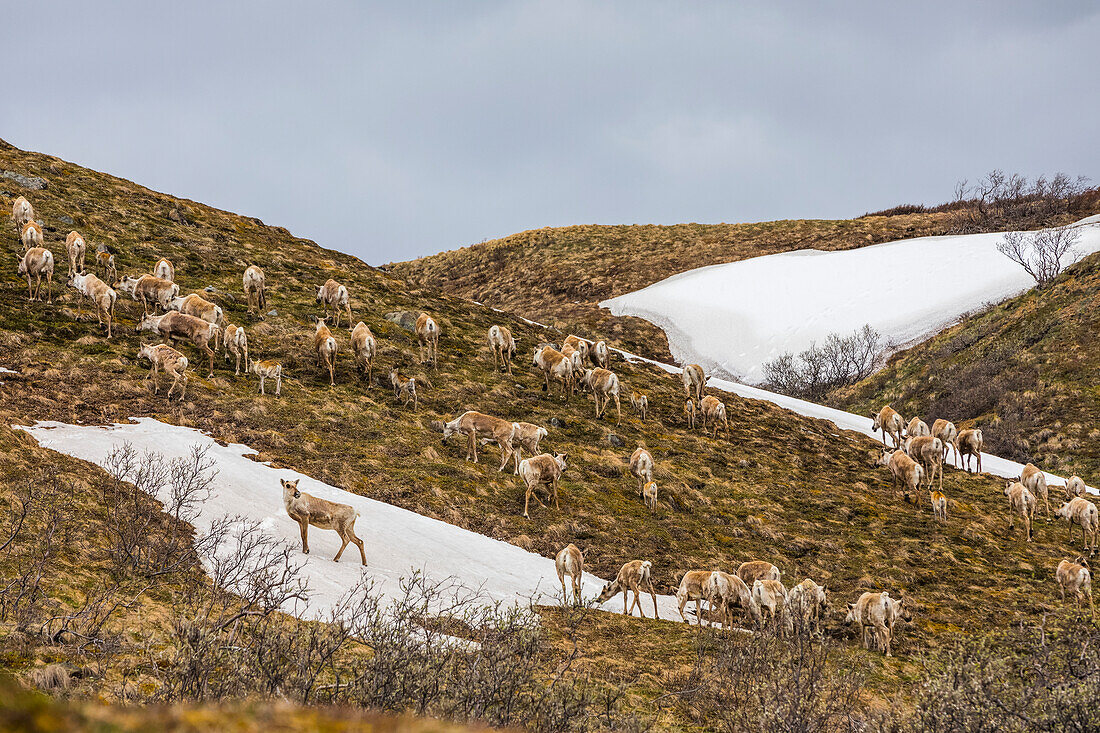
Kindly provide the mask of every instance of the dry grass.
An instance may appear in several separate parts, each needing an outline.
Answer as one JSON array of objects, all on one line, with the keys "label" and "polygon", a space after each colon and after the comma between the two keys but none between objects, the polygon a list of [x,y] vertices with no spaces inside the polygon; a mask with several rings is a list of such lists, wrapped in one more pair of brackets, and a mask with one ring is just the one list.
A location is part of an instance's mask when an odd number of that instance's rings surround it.
[{"label": "dry grass", "polygon": [[171,730],[180,733],[202,733],[231,730],[241,733],[265,733],[269,731],[311,731],[330,733],[353,731],[370,731],[374,733],[451,733],[487,730],[483,727],[456,725],[430,719],[380,714],[352,709],[317,706],[305,707],[271,701],[248,701],[217,706],[179,705],[168,707],[128,707],[103,705],[92,701],[59,701],[22,689],[9,678],[0,677],[0,726],[3,730],[54,733],[82,731],[114,732]]}]

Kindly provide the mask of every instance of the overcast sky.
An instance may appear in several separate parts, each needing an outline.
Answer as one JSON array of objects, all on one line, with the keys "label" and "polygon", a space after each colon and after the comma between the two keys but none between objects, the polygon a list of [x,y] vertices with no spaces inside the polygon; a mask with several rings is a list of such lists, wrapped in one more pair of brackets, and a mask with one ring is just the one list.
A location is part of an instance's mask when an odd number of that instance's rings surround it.
[{"label": "overcast sky", "polygon": [[258,3],[216,2],[54,3],[39,0],[21,5],[19,23],[4,22],[0,35],[8,60],[6,94],[0,108],[0,136],[21,148],[42,151],[158,189],[277,224],[374,264],[411,258],[531,228],[582,223],[736,222],[784,218],[847,217],[905,202],[937,202],[950,198],[955,181],[998,167],[1027,174],[1061,171],[1100,179],[1100,5],[1095,2],[881,3],[766,2],[760,3],[528,2]]}]

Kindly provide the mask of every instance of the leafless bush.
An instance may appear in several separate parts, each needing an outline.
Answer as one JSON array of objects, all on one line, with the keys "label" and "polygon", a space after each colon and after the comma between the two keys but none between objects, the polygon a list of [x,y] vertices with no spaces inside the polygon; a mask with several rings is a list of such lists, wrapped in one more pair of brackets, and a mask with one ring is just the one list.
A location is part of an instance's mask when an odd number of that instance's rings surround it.
[{"label": "leafless bush", "polygon": [[1050,284],[1063,270],[1063,260],[1075,256],[1075,245],[1079,238],[1079,231],[1076,227],[1065,226],[1030,232],[1008,232],[997,246],[999,251],[1021,266],[1035,281],[1040,289]]},{"label": "leafless bush", "polygon": [[[373,652],[356,675],[348,680],[347,695],[357,704],[389,710],[412,710],[418,714],[484,723],[496,727],[525,725],[535,730],[556,731],[645,728],[645,723],[618,710],[623,689],[574,673],[572,666],[580,654],[574,633],[591,609],[565,609],[562,622],[567,638],[575,639],[572,652],[548,678],[546,672],[550,662],[537,614],[513,604],[487,605],[480,595],[455,595],[453,587],[430,583],[417,574],[406,581],[399,596],[388,605],[361,591],[353,631]],[[460,641],[447,633],[454,628],[465,630]],[[447,620],[445,625],[424,622],[428,618]]]},{"label": "leafless bush", "polygon": [[[130,443],[113,449],[105,461],[105,467],[112,480],[103,486],[102,503],[107,514],[106,525],[109,536],[109,553],[120,573],[136,572],[149,578],[191,570],[195,564],[194,534],[188,524],[196,518],[201,505],[210,495],[217,473],[206,449],[195,445],[187,457],[169,460],[154,452],[138,453]],[[209,543],[215,539],[209,536],[203,539]],[[150,499],[160,500],[160,505]]]},{"label": "leafless bush", "polygon": [[872,727],[887,732],[916,731],[1095,731],[1100,724],[1100,630],[1086,618],[1066,617],[1033,627],[1022,627],[1000,638],[967,638],[936,658],[925,659],[923,676],[917,681],[913,707],[877,719]]},{"label": "leafless bush", "polygon": [[55,471],[47,469],[29,479],[21,496],[13,496],[11,510],[5,519],[8,524],[0,551],[0,622],[14,622],[18,628],[27,628],[41,620],[56,605],[43,591],[43,579],[47,571],[55,560],[55,556],[68,540],[68,532],[71,527],[72,486],[66,483]]},{"label": "leafless bush", "polygon": [[1089,179],[1083,176],[1074,178],[1063,173],[1057,173],[1050,177],[1040,176],[1032,180],[1019,174],[1007,174],[1001,170],[994,170],[971,185],[966,179],[956,184],[954,201],[942,208],[953,211],[952,227],[955,232],[962,233],[1008,229],[1027,229],[1051,224],[1059,215],[1081,213],[1095,202],[1097,191],[1088,187]]},{"label": "leafless bush", "polygon": [[873,373],[882,347],[880,334],[868,324],[845,338],[832,333],[821,346],[814,344],[796,356],[789,351],[763,365],[765,383],[770,389],[785,394],[815,401],[823,400],[831,390],[854,384]]},{"label": "leafless bush", "polygon": [[618,710],[619,689],[572,673],[567,665],[547,680],[547,651],[537,615],[518,606],[487,604],[483,597],[452,582],[435,583],[414,572],[392,600],[375,591],[366,575],[319,620],[309,616],[308,594],[291,546],[266,535],[258,525],[233,518],[217,521],[209,534],[217,539],[199,538],[203,562],[213,582],[192,591],[175,625],[176,643],[170,652],[149,651],[148,672],[160,680],[154,701],[219,700],[258,694],[285,697],[304,704],[319,703],[351,705],[501,726],[525,725],[537,730],[580,730],[637,724]]},{"label": "leafless bush", "polygon": [[953,233],[968,233],[1022,229],[1031,229],[1063,223],[1066,215],[1083,215],[1094,212],[1100,199],[1100,188],[1089,188],[1089,179],[1083,176],[1073,177],[1060,173],[1031,180],[1019,174],[1008,174],[1000,170],[993,170],[974,183],[964,179],[955,185],[953,200],[937,205],[906,204],[867,214],[863,216],[891,216],[927,213],[949,213],[949,230]]},{"label": "leafless bush", "polygon": [[215,700],[260,691],[277,693],[286,677],[275,674],[262,690],[259,681],[274,674],[269,668],[259,666],[253,652],[270,620],[280,609],[293,610],[294,604],[307,600],[307,589],[294,553],[288,543],[272,538],[256,523],[236,517],[225,517],[213,523],[211,529],[200,537],[196,546],[212,582],[191,589],[175,622],[176,646],[153,663],[152,671],[160,676],[162,684],[156,695],[160,699],[175,701],[184,699]]},{"label": "leafless bush", "polygon": [[[198,533],[186,524],[198,517],[198,505],[213,487],[213,466],[201,450],[178,462],[123,446],[107,459],[108,474],[90,489],[102,503],[95,511],[95,528],[68,515],[74,488],[54,476],[35,477],[22,497],[11,501],[0,526],[0,621],[16,621],[24,643],[57,645],[81,670],[85,681],[139,677],[153,684],[137,686],[123,682],[128,700],[163,703],[261,697],[412,712],[439,718],[550,731],[647,728],[647,723],[620,711],[623,687],[577,672],[573,665],[580,657],[575,632],[591,609],[566,609],[562,627],[575,646],[564,658],[547,643],[538,615],[529,607],[490,603],[478,592],[463,589],[457,582],[435,583],[414,572],[393,598],[376,591],[366,575],[320,618],[314,617],[296,549],[272,536],[258,523],[226,516]],[[71,526],[80,526],[85,547],[106,541],[105,553],[89,557],[85,570],[97,578],[77,591],[62,585],[64,597],[52,597],[43,577],[55,572]],[[148,593],[168,593],[175,601],[169,634],[154,633],[135,645],[120,619]]]},{"label": "leafless bush", "polygon": [[820,640],[805,626],[798,624],[793,635],[782,636],[776,623],[749,636],[721,632],[701,634],[698,660],[693,669],[684,675],[670,678],[667,685],[680,706],[699,722],[723,731],[831,731],[846,727],[860,709],[860,696],[864,678],[861,671],[841,668],[831,640]]}]

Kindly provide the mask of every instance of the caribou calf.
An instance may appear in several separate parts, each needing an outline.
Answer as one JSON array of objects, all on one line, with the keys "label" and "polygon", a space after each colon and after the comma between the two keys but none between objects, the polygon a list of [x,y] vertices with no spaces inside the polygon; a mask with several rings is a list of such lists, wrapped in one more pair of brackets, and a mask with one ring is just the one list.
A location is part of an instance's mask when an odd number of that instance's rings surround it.
[{"label": "caribou calf", "polygon": [[581,590],[584,566],[584,560],[582,551],[571,543],[564,548],[556,555],[555,562],[557,574],[562,587],[562,598],[564,603],[567,597],[567,590],[564,576],[568,575],[571,579],[573,598],[574,605],[582,605]]},{"label": "caribou calf", "polygon": [[[624,615],[631,614],[636,606],[641,617],[646,618],[640,600],[640,594],[643,589],[649,592],[652,598],[654,607],[654,618],[659,618],[657,607],[656,594],[651,579],[651,562],[647,560],[643,561],[635,560],[626,563],[621,567],[615,579],[605,585],[597,599],[597,603],[603,603],[609,600],[621,592],[624,596]],[[634,602],[628,606],[628,598],[631,590],[634,594]]]},{"label": "caribou calf", "polygon": [[697,410],[694,400],[689,397],[685,402],[683,411],[685,419],[688,424],[689,429],[695,430]]},{"label": "caribou calf", "polygon": [[391,368],[390,375],[390,380],[394,393],[394,401],[398,402],[403,395],[404,401],[403,406],[407,407],[411,398],[413,405],[414,412],[418,407],[418,399],[415,378],[406,378],[400,375],[399,369],[396,366]]},{"label": "caribou calf", "polygon": [[260,377],[260,391],[261,395],[265,395],[265,379],[271,378],[276,380],[276,388],[275,395],[277,399],[281,394],[281,379],[282,367],[279,362],[272,360],[265,360],[263,361],[252,361],[249,371]]},{"label": "caribou calf", "polygon": [[102,271],[106,282],[117,282],[118,278],[115,255],[106,250],[98,250],[96,253],[96,269],[97,273]]},{"label": "caribou calf", "polygon": [[170,400],[177,385],[182,381],[180,400],[184,399],[186,389],[189,379],[187,372],[189,363],[187,358],[178,351],[164,344],[158,345],[142,345],[138,352],[137,359],[146,358],[151,364],[151,370],[145,379],[153,379],[155,395],[159,393],[159,369],[163,368],[166,373],[174,379],[166,397]]}]

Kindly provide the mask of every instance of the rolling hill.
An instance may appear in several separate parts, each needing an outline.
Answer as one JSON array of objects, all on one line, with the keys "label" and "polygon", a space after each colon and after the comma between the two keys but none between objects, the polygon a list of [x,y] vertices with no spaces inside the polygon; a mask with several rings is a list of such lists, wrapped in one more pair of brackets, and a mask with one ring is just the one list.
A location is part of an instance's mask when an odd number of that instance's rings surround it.
[{"label": "rolling hill", "polygon": [[[104,509],[110,478],[97,467],[44,450],[13,425],[45,420],[98,425],[140,416],[203,430],[221,443],[242,443],[258,451],[255,459],[551,557],[569,541],[586,548],[589,570],[609,578],[629,559],[650,559],[659,591],[669,593],[688,568],[733,569],[745,559],[773,560],[789,585],[808,576],[827,583],[834,598],[826,635],[840,645],[842,662],[869,674],[866,697],[880,701],[902,693],[920,667],[915,655],[948,649],[958,637],[1036,621],[1062,607],[1051,571],[1058,560],[1075,552],[1063,528],[1039,524],[1034,544],[1005,529],[1000,479],[948,470],[944,480],[952,521],[939,526],[921,500],[920,509],[894,495],[886,472],[871,465],[874,440],[760,401],[723,393],[731,424],[730,439],[713,439],[683,424],[680,380],[653,366],[613,361],[626,389],[647,390],[655,418],[643,423],[627,409],[620,425],[594,418],[590,399],[545,394],[525,355],[539,341],[559,342],[566,334],[416,282],[390,274],[258,220],[171,197],[115,177],[5,144],[0,147],[0,169],[44,180],[44,189],[3,182],[0,203],[22,194],[32,200],[59,263],[65,235],[72,227],[116,252],[120,273],[146,272],[161,255],[173,260],[182,292],[208,292],[249,335],[253,357],[283,362],[283,399],[259,398],[254,377],[235,377],[219,356],[212,380],[195,371],[185,401],[168,403],[145,383],[147,367],[134,359],[147,334],[134,333],[141,305],[120,299],[117,335],[108,341],[74,291],[55,288],[54,303],[28,302],[24,282],[8,267],[0,277],[0,366],[15,372],[0,379],[0,503],[11,518],[40,482],[59,486],[27,521],[36,529],[49,525],[50,502],[63,504],[74,519],[56,553],[44,560],[44,613],[62,616],[101,584],[115,581],[111,540],[119,518]],[[22,677],[52,661],[82,669],[76,690],[109,700],[145,703],[162,699],[145,663],[189,643],[177,610],[205,580],[196,562],[105,622],[117,631],[111,653],[60,637],[44,638],[3,619],[4,669]],[[565,667],[627,690],[620,703],[663,726],[696,725],[682,706],[653,705],[670,691],[669,673],[690,670],[700,652],[694,632],[677,623],[591,614],[577,627],[565,611],[538,609],[547,634],[538,658],[550,679]],[[494,471],[492,447],[480,464],[465,462],[458,441],[443,445],[433,424],[471,409],[546,426],[544,449],[565,452],[571,461],[560,486],[562,510],[536,509],[531,520],[522,518],[523,490],[515,476]],[[309,353],[316,288],[330,276],[348,285],[355,317],[366,321],[381,343],[377,376],[395,365],[424,383],[418,412],[395,403],[388,386],[366,384],[343,353],[332,389]],[[844,605],[865,590],[903,590],[917,614],[895,645],[898,660],[858,651],[844,624]],[[629,453],[642,442],[655,454],[661,497],[656,516],[647,511],[625,466]],[[438,369],[417,363],[415,337],[395,322],[425,310],[443,327]],[[492,322],[510,327],[521,345],[513,377],[495,371],[484,335]],[[272,311],[264,321],[250,317],[242,301],[241,273],[251,263],[265,268]],[[888,221],[877,235],[862,223],[830,223],[838,247],[895,235]],[[37,549],[24,538],[0,554],[0,574],[14,578]],[[21,247],[8,224],[0,232],[0,248],[13,263]],[[578,239],[561,251],[575,274],[583,266]],[[786,247],[787,240],[762,232],[750,247]],[[812,224],[780,223],[775,226],[816,238]],[[535,246],[540,233],[528,233],[502,249]],[[520,262],[506,255],[504,272],[519,278]],[[597,272],[591,292],[612,287]],[[732,245],[714,241],[714,256]],[[564,264],[554,281],[570,275]],[[347,332],[335,334],[344,350]]]},{"label": "rolling hill", "polygon": [[387,270],[413,283],[433,287],[542,322],[550,322],[588,337],[599,335],[621,349],[652,358],[671,361],[666,338],[660,329],[639,318],[613,316],[597,303],[640,289],[686,270],[799,249],[844,250],[896,239],[946,233],[950,217],[944,212],[893,215],[873,215],[850,220],[791,220],[743,224],[703,224],[610,226],[592,225],[533,230],[415,260],[384,266]]}]

